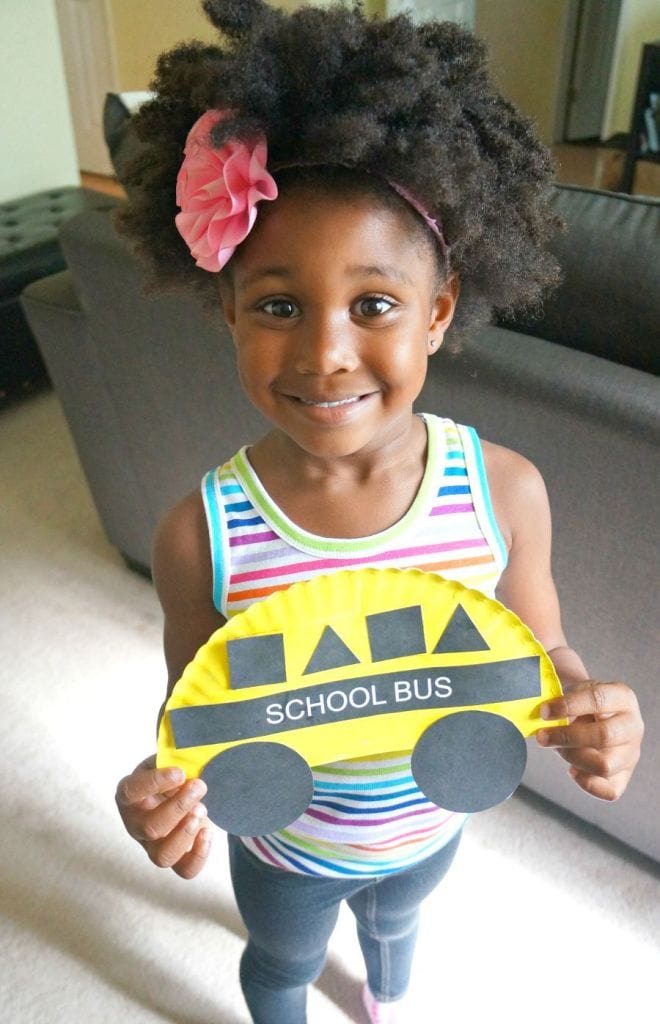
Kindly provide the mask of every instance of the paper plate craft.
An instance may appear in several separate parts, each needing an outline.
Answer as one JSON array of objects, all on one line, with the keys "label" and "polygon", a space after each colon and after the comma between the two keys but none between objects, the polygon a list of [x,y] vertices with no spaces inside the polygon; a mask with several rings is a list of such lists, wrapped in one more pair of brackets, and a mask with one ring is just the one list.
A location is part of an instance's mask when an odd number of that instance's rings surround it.
[{"label": "paper plate craft", "polygon": [[288,825],[304,812],[313,797],[313,766],[380,753],[410,750],[414,780],[429,800],[448,810],[477,812],[508,798],[520,783],[526,763],[526,737],[551,723],[539,719],[540,704],[562,693],[552,662],[528,628],[502,604],[456,582],[422,570],[366,569],[341,571],[296,584],[248,607],[213,634],[186,668],[168,700],[159,731],[157,765],[181,767],[189,777],[201,776],[209,786],[205,801],[211,820],[230,833],[247,836],[268,834]]}]

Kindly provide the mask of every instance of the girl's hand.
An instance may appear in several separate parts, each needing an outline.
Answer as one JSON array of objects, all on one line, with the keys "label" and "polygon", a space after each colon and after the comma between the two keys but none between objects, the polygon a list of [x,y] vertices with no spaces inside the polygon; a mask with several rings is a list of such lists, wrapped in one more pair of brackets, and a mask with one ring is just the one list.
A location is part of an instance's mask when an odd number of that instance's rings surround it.
[{"label": "girl's hand", "polygon": [[625,790],[639,759],[644,727],[635,693],[626,684],[618,682],[607,683],[588,679],[572,684],[564,695],[544,704],[541,710],[542,717],[547,719],[568,718],[571,724],[541,730],[537,735],[538,742],[545,747],[553,747],[570,766],[569,773],[580,788],[598,798],[611,801],[617,800]]},{"label": "girl's hand", "polygon": [[200,801],[206,792],[206,786],[201,779],[186,780],[184,773],[180,768],[155,769],[155,758],[151,757],[140,764],[132,773],[121,780],[117,788],[116,801],[121,818],[128,833],[144,847],[151,861],[159,867],[170,868],[183,878],[191,879],[201,871],[207,861],[211,840],[211,829],[207,825],[206,810]]}]

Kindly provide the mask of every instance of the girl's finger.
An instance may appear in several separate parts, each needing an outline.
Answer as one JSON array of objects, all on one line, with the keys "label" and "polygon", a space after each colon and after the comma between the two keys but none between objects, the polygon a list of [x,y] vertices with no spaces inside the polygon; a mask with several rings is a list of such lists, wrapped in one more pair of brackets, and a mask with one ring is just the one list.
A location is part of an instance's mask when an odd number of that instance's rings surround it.
[{"label": "girl's finger", "polygon": [[617,800],[625,790],[629,777],[629,773],[623,773],[611,779],[606,779],[574,768],[569,771],[576,784],[585,792],[598,799],[610,801]]},{"label": "girl's finger", "polygon": [[155,840],[142,841],[151,861],[157,866],[163,868],[174,868],[193,848],[195,840],[206,819],[206,810],[199,804],[178,826],[162,838]]},{"label": "girl's finger", "polygon": [[623,713],[595,720],[578,719],[568,726],[558,726],[539,731],[537,738],[541,746],[569,748],[592,747],[601,750],[628,744],[634,731],[630,715]]},{"label": "girl's finger", "polygon": [[632,710],[636,705],[635,697],[630,688],[623,684],[589,681],[577,688],[544,704],[541,710],[541,717],[545,719],[572,718],[589,715],[608,715]]},{"label": "girl's finger", "polygon": [[623,772],[631,772],[635,765],[636,759],[628,747],[617,747],[606,752],[592,748],[562,749],[557,749],[556,753],[577,771],[583,772],[606,779],[611,779]]},{"label": "girl's finger", "polygon": [[212,839],[211,829],[206,827],[201,829],[195,838],[192,847],[173,867],[175,873],[187,880],[195,877],[202,869],[207,861],[210,850]]},{"label": "girl's finger", "polygon": [[152,842],[164,838],[174,831],[185,818],[192,813],[199,815],[200,811],[205,814],[205,810],[201,807],[200,800],[206,793],[206,786],[201,780],[197,779],[191,781],[177,791],[175,795],[166,800],[149,812],[142,822],[142,832],[141,839]]},{"label": "girl's finger", "polygon": [[170,768],[162,770],[153,769],[138,770],[127,776],[119,782],[116,793],[116,801],[121,806],[139,805],[142,801],[161,793],[165,793],[185,783],[185,775],[180,768]]}]

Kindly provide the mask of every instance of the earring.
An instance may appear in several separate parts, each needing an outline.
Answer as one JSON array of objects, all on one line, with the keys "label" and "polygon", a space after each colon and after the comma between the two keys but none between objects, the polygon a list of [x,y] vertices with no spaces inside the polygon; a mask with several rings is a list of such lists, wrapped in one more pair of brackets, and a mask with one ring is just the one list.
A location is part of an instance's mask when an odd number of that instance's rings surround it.
[{"label": "earring", "polygon": [[430,336],[429,341],[429,346],[430,348],[434,348],[436,343],[436,339]]}]

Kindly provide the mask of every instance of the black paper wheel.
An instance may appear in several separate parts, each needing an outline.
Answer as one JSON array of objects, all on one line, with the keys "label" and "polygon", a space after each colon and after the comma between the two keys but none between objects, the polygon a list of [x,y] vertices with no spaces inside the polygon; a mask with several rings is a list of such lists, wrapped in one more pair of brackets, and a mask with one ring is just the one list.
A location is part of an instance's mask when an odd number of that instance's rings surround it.
[{"label": "black paper wheel", "polygon": [[501,716],[490,712],[467,711],[454,713],[437,721],[425,730],[414,749],[411,761],[413,775],[418,786],[430,801],[445,809],[460,812],[477,812],[491,807],[510,797],[521,781],[526,766],[527,754],[525,739],[515,725]]},{"label": "black paper wheel", "polygon": [[229,833],[244,836],[266,835],[289,825],[301,815],[310,804],[313,792],[313,779],[311,769],[301,755],[280,743],[263,741],[244,743],[225,750],[210,760],[200,775],[209,789],[204,801],[210,820]]}]

